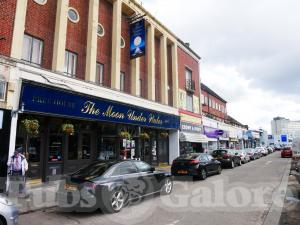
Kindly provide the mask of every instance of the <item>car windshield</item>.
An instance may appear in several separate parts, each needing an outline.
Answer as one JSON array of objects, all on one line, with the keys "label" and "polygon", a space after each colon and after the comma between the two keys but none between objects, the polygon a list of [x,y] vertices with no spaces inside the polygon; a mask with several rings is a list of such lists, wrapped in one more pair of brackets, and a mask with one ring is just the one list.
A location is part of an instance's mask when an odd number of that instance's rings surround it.
[{"label": "car windshield", "polygon": [[100,161],[102,162],[97,162],[89,165],[79,170],[73,174],[72,173],[72,177],[76,177],[81,178],[87,180],[93,179],[97,177],[101,176],[114,164],[110,162]]}]

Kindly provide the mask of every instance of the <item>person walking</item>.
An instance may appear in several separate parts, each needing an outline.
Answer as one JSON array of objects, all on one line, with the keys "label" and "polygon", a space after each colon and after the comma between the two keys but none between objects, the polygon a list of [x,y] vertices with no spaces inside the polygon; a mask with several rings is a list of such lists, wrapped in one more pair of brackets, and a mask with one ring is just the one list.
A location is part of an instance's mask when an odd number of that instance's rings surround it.
[{"label": "person walking", "polygon": [[26,197],[25,188],[26,177],[25,176],[28,169],[28,163],[25,157],[22,153],[23,153],[23,149],[24,148],[20,147],[15,150],[14,155],[10,157],[7,164],[8,168],[9,177],[10,177],[9,181],[10,183],[8,186],[8,193],[13,192],[11,193],[16,193],[21,197]]}]

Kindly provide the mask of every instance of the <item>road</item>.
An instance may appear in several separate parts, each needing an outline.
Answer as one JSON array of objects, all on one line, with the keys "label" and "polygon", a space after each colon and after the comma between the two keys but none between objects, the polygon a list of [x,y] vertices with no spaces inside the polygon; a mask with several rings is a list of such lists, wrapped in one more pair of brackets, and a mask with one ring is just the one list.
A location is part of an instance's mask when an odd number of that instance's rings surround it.
[{"label": "road", "polygon": [[276,224],[278,216],[280,218],[281,208],[279,194],[283,195],[286,187],[285,181],[288,175],[289,165],[290,159],[282,159],[279,152],[274,153],[260,159],[232,169],[224,169],[221,175],[210,176],[204,181],[192,181],[188,179],[182,179],[174,181],[174,190],[170,196],[155,196],[133,205],[127,207],[117,214],[103,214],[99,211],[92,213],[60,213],[54,208],[43,211],[39,211],[27,214],[20,215],[20,225],[52,225],[56,224],[63,225],[74,225],[79,224],[92,225],[97,224],[106,225],[123,225],[128,224],[151,225],[219,225],[233,225]]}]

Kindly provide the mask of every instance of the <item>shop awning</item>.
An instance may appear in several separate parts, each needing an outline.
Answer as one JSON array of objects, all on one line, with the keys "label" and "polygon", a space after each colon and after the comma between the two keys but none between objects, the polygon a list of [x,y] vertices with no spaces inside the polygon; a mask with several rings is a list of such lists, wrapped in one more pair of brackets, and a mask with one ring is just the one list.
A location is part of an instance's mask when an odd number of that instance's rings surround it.
[{"label": "shop awning", "polygon": [[209,138],[207,137],[208,142],[217,142],[218,140],[219,139],[213,138]]},{"label": "shop awning", "polygon": [[230,141],[233,142],[238,142],[240,141],[236,138],[230,138]]},{"label": "shop awning", "polygon": [[229,138],[227,137],[219,137],[219,140],[222,141],[229,141]]},{"label": "shop awning", "polygon": [[207,143],[209,138],[208,139],[205,135],[198,133],[181,132],[180,133],[180,141],[182,142],[186,142],[203,143]]}]

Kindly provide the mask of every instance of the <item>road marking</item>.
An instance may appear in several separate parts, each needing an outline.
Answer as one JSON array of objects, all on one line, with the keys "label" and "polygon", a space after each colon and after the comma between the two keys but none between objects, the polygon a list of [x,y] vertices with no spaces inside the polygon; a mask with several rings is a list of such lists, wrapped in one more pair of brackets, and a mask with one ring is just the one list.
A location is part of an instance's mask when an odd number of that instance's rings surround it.
[{"label": "road marking", "polygon": [[175,220],[177,221],[173,221],[172,223],[166,224],[169,225],[175,225],[181,221],[179,220]]},{"label": "road marking", "polygon": [[268,161],[264,164],[266,165],[270,165],[268,164],[272,163],[272,161]]}]

